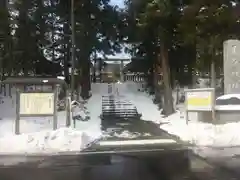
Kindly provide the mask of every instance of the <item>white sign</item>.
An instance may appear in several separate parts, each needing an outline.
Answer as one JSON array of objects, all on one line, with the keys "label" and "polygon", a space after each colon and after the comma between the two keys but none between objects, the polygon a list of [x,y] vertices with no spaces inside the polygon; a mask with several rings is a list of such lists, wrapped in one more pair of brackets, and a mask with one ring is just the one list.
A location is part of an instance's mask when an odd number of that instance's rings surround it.
[{"label": "white sign", "polygon": [[49,115],[54,114],[54,93],[21,93],[20,96],[20,115]]},{"label": "white sign", "polygon": [[31,86],[26,86],[26,90],[27,92],[36,91],[52,91],[53,87],[52,89],[52,86],[48,85],[29,85]]},{"label": "white sign", "polygon": [[213,92],[211,91],[188,91],[190,92],[186,92],[186,106],[187,110],[194,111],[212,111],[213,107]]}]

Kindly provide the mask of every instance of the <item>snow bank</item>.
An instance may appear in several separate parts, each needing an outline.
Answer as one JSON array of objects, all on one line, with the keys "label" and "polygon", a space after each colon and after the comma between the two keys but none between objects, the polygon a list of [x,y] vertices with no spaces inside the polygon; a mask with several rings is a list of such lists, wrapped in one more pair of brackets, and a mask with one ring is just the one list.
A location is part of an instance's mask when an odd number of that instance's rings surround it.
[{"label": "snow bank", "polygon": [[[43,131],[51,131],[53,128],[53,117],[23,117],[21,118],[20,119],[20,132],[25,134],[38,132]],[[15,134],[15,114],[13,111],[11,115],[9,111],[7,113],[6,111],[6,116],[1,116],[1,111],[0,113],[0,117],[2,117],[2,120],[0,120],[0,138],[1,138],[5,136],[10,136]],[[58,128],[62,128],[66,127],[66,114],[63,110],[63,112],[58,112],[57,125]],[[13,116],[11,117],[7,117],[8,116]],[[73,125],[72,121],[71,124]]]},{"label": "snow bank", "polygon": [[227,94],[222,96],[221,96],[216,99],[216,104],[215,109],[219,111],[239,111],[240,109],[240,94]]},{"label": "snow bank", "polygon": [[54,154],[62,152],[79,152],[85,148],[92,142],[101,137],[101,134],[96,132],[89,132],[79,131],[69,128],[61,128],[54,131],[45,131],[33,133],[18,135],[7,136],[3,138],[0,138],[0,154]]},{"label": "snow bank", "polygon": [[222,111],[240,111],[240,105],[216,105],[215,108],[215,110]]},{"label": "snow bank", "polygon": [[[65,111],[61,112],[58,112],[58,130],[52,132],[52,117],[37,117],[21,118],[20,131],[23,134],[16,136],[14,133],[15,121],[14,123],[15,115],[15,97],[12,98],[8,97],[3,97],[4,103],[0,105],[0,118],[3,118],[0,121],[0,154],[53,154],[63,152],[78,152],[85,148],[88,144],[97,139],[102,137],[101,132],[100,126],[99,115],[101,110],[101,106],[99,103],[101,99],[101,94],[107,92],[106,85],[98,84],[93,86],[94,95],[84,107],[74,109],[74,115],[79,115],[85,120],[90,116],[89,111],[91,112],[91,120],[86,122],[78,121],[76,129],[70,128],[65,128],[66,122],[66,115]],[[71,122],[72,126],[73,128],[73,122]]]},{"label": "snow bank", "polygon": [[235,98],[240,99],[240,94],[227,94],[222,96],[221,96],[216,99],[219,100],[224,100],[232,98]]},{"label": "snow bank", "polygon": [[185,119],[185,118],[180,119],[180,112],[177,112],[163,121],[166,122],[159,127],[163,129],[171,134],[175,135],[181,138],[182,140],[187,141],[197,146],[201,146],[216,147],[216,148],[221,147],[225,147],[240,146],[240,135],[239,137],[240,122],[236,123],[230,123],[218,125],[208,124],[210,123],[196,122],[189,122],[187,126]]}]

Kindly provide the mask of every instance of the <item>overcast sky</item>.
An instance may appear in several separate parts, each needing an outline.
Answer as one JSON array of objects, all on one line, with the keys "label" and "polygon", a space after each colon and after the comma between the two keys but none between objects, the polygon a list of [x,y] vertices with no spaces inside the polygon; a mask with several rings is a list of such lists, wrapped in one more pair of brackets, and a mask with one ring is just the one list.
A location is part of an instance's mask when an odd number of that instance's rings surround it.
[{"label": "overcast sky", "polygon": [[124,0],[111,0],[111,4],[118,5],[121,9],[124,5]]},{"label": "overcast sky", "polygon": [[[122,59],[120,58],[124,59],[128,59],[132,57],[130,55],[123,52],[118,54],[117,54],[114,56],[108,56],[108,58],[119,58]],[[125,7],[124,6],[124,0],[112,0],[110,1],[112,5],[117,5],[121,8]]]},{"label": "overcast sky", "polygon": [[[122,53],[119,53],[113,56],[112,55],[108,56],[106,56],[110,59],[131,59],[131,56],[128,54],[124,53],[124,50],[122,50]],[[110,3],[113,5],[117,5],[121,8],[125,7],[124,6],[124,0],[110,0]],[[102,55],[98,54],[98,57],[102,57]]]}]

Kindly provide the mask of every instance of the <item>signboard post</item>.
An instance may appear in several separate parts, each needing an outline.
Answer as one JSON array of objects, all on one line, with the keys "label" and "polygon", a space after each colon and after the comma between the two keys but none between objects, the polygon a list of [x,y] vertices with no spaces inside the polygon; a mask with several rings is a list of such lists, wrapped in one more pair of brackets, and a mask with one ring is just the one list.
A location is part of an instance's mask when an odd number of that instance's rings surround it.
[{"label": "signboard post", "polygon": [[19,112],[21,116],[36,115],[53,115],[54,113],[54,102],[55,96],[54,98],[54,93],[43,93],[45,92],[39,93],[26,93],[22,92],[24,93],[20,93],[20,110]]},{"label": "signboard post", "polygon": [[[57,78],[48,78],[30,77],[26,78],[22,77],[18,77],[14,78],[9,78],[2,82],[8,84],[14,84],[16,87],[16,111],[15,130],[15,134],[20,134],[20,117],[36,117],[53,116],[53,130],[57,129],[57,107],[58,97],[60,85],[64,85],[66,87],[65,81]],[[66,100],[66,122],[66,126],[70,126],[70,117],[69,102]],[[30,85],[34,85],[36,87],[31,89],[25,88]],[[68,91],[66,91],[66,99],[68,98]],[[51,88],[43,88],[51,86]],[[41,88],[35,88],[39,86]]]},{"label": "signboard post", "polygon": [[189,120],[188,113],[191,112],[211,112],[212,114],[212,120],[215,120],[215,92],[214,88],[203,88],[201,89],[189,89],[185,90],[185,94],[186,100],[185,99],[186,115],[186,119],[187,125]]}]

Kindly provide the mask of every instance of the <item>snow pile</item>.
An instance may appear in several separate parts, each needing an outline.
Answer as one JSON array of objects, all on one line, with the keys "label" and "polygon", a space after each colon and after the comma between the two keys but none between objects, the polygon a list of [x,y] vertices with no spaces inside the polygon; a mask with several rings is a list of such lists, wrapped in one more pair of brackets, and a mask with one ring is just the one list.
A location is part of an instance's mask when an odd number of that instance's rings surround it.
[{"label": "snow pile", "polygon": [[[93,86],[93,90],[94,96],[86,103],[80,103],[73,108],[73,116],[77,117],[81,117],[81,121],[77,121],[76,126],[76,130],[69,128],[65,128],[66,122],[66,115],[65,111],[58,112],[58,130],[52,132],[53,122],[52,117],[28,117],[30,118],[23,117],[21,118],[20,129],[21,135],[14,135],[15,127],[15,95],[13,92],[13,98],[7,97],[2,97],[4,103],[0,104],[0,118],[3,118],[0,121],[0,154],[26,154],[38,154],[38,153],[42,154],[46,153],[47,154],[63,152],[78,152],[85,148],[87,144],[101,137],[100,120],[99,116],[101,111],[101,105],[99,104],[101,101],[101,94],[106,93],[107,89],[105,84],[98,84]],[[84,120],[87,120],[90,116],[89,112],[91,112],[91,120],[84,122]],[[74,123],[71,122],[72,128]],[[66,105],[63,102],[62,105]],[[74,103],[71,104],[74,106]]]},{"label": "snow pile", "polygon": [[227,111],[239,111],[240,109],[240,94],[228,94],[221,96],[216,99],[216,110]]},{"label": "snow pile", "polygon": [[79,152],[88,146],[92,142],[101,137],[101,133],[95,133],[95,134],[87,132],[82,131],[78,131],[70,128],[61,128],[54,131],[43,131],[35,133],[24,134],[20,135],[13,135],[1,138],[0,139],[0,153],[3,154],[52,154],[64,152]]},{"label": "snow pile", "polygon": [[175,135],[179,137],[184,141],[187,141],[194,145],[198,146],[221,147],[229,147],[236,146],[240,145],[240,135],[239,137],[240,122],[236,123],[230,123],[218,125],[200,122],[194,122],[190,121],[187,126],[185,118],[180,118],[181,115],[180,112],[178,112],[166,118],[163,122],[165,122],[159,127],[171,134]]},{"label": "snow pile", "polygon": [[240,100],[240,94],[227,94],[222,96],[221,96],[216,99],[219,100],[224,100],[232,98],[236,98]]}]

